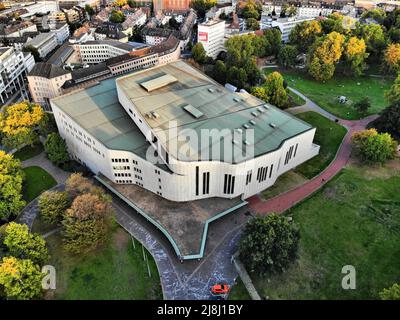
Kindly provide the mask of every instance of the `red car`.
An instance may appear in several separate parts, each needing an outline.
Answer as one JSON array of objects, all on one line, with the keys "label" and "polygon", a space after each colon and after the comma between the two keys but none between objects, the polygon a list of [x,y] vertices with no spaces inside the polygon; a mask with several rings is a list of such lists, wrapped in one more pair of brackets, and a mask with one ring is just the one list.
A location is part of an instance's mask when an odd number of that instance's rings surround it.
[{"label": "red car", "polygon": [[223,295],[228,293],[230,288],[229,285],[225,284],[217,284],[213,286],[212,285],[211,291],[213,294],[218,295]]}]

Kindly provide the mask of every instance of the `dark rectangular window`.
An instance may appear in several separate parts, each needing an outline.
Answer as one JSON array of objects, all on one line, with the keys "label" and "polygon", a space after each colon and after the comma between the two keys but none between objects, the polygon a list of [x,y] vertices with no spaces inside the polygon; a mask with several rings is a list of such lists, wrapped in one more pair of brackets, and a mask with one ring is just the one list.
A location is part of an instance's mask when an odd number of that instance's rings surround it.
[{"label": "dark rectangular window", "polygon": [[169,155],[167,152],[166,155],[165,160],[168,165],[169,163]]},{"label": "dark rectangular window", "polygon": [[207,172],[207,177],[206,181],[207,179],[206,188],[206,193],[209,194],[209,186],[210,172]]},{"label": "dark rectangular window", "polygon": [[297,152],[298,144],[296,144],[296,145],[293,157],[295,157]]},{"label": "dark rectangular window", "polygon": [[203,194],[206,194],[206,172],[203,172]]},{"label": "dark rectangular window", "polygon": [[271,178],[273,169],[273,163],[270,168],[269,177],[270,178]]},{"label": "dark rectangular window", "polygon": [[227,192],[227,182],[228,176],[226,173],[224,176],[224,194],[228,193]]},{"label": "dark rectangular window", "polygon": [[261,168],[258,168],[257,175],[257,181],[259,181]]},{"label": "dark rectangular window", "polygon": [[235,177],[233,175],[232,180],[230,193],[233,194],[234,192]]},{"label": "dark rectangular window", "polygon": [[228,178],[227,186],[227,190],[226,194],[227,192],[229,195],[231,188],[231,183],[232,177],[229,173]]},{"label": "dark rectangular window", "polygon": [[265,172],[263,180],[264,182],[266,180],[268,172],[268,167],[269,166],[265,167]]},{"label": "dark rectangular window", "polygon": [[199,195],[199,168],[200,167],[196,166],[196,195]]}]

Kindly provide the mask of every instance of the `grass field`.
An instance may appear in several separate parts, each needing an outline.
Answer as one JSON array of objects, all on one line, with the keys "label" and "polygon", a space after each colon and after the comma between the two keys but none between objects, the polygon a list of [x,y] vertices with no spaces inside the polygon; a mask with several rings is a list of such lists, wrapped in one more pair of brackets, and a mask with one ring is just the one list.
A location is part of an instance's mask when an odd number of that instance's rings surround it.
[{"label": "grass field", "polygon": [[[344,119],[358,119],[363,117],[351,106],[351,102],[356,102],[365,97],[369,97],[371,104],[371,108],[368,114],[375,114],[384,109],[386,105],[384,99],[384,91],[389,89],[394,80],[367,76],[363,77],[346,77],[338,75],[327,81],[317,81],[313,79],[305,73],[294,71],[290,71],[271,68],[265,68],[264,72],[269,73],[274,71],[278,71],[283,75],[289,86],[298,90],[324,109],[337,116]],[[346,104],[341,104],[337,101],[339,96],[345,96],[350,102]]]},{"label": "grass field", "polygon": [[305,104],[306,102],[303,98],[299,96],[295,93],[289,90],[288,89],[288,93],[291,99],[292,103],[292,107],[301,106]]},{"label": "grass field", "polygon": [[346,133],[346,129],[340,125],[326,118],[315,112],[309,112],[296,114],[297,117],[307,122],[316,128],[316,132],[314,142],[320,146],[320,151],[319,155],[313,158],[296,168],[295,171],[300,174],[309,179],[320,173],[322,171],[329,165],[334,158],[337,150],[339,147]]},{"label": "grass field", "polygon": [[162,299],[162,292],[157,268],[150,254],[146,250],[151,272],[151,278],[149,278],[146,263],[143,259],[142,247],[136,240],[136,250],[133,247],[130,235],[124,230],[115,224],[108,242],[102,247],[91,253],[74,256],[64,251],[60,234],[56,233],[46,239],[48,244],[51,256],[50,264],[55,265],[57,272],[57,289],[45,296],[49,299],[84,300],[82,299],[97,300]]},{"label": "grass field", "polygon": [[[383,167],[370,168],[358,165],[346,168],[316,194],[290,210],[284,214],[292,217],[299,226],[301,235],[299,253],[299,258],[290,268],[280,275],[273,275],[263,278],[252,276],[260,295],[274,299],[376,299],[383,288],[388,287],[400,280],[400,253],[399,249],[400,237],[400,161],[396,160]],[[341,286],[342,275],[341,270],[344,265],[353,265],[356,270],[356,290],[343,290]]]},{"label": "grass field", "polygon": [[237,284],[232,286],[231,290],[228,297],[228,300],[251,300],[251,298],[240,277],[238,277],[237,280]]},{"label": "grass field", "polygon": [[26,146],[22,148],[13,154],[14,156],[14,158],[16,158],[22,161],[29,159],[39,154],[43,151],[43,146],[40,144],[36,145],[32,146],[34,147],[28,146]]},{"label": "grass field", "polygon": [[23,186],[23,199],[28,202],[32,201],[34,199],[42,193],[42,192],[51,188],[57,184],[55,179],[47,172],[41,168],[36,166],[27,167],[22,170],[25,172],[25,180]]}]

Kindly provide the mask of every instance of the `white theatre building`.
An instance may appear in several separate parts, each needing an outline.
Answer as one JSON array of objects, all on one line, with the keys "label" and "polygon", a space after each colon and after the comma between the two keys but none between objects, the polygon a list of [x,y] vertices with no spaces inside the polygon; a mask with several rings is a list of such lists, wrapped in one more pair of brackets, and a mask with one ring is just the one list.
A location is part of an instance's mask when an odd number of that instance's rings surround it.
[{"label": "white theatre building", "polygon": [[[117,184],[135,184],[169,200],[182,202],[212,197],[234,198],[239,197],[245,199],[273,185],[280,175],[317,155],[320,147],[313,143],[315,128],[291,115],[246,93],[233,93],[182,61],[178,61],[166,65],[154,67],[117,78],[107,79],[94,86],[51,99],[52,108],[61,136],[66,140],[71,157],[88,166],[94,173],[103,175]],[[204,132],[211,134],[203,141],[199,138]]]}]

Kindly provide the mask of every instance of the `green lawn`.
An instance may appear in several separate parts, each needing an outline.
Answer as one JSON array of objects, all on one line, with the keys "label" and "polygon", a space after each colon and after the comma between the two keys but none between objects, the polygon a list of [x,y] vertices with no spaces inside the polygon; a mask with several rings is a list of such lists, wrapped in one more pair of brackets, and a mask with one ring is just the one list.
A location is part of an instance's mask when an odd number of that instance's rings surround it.
[{"label": "green lawn", "polygon": [[42,192],[51,188],[57,184],[56,180],[47,172],[41,168],[36,166],[27,167],[22,170],[25,172],[25,180],[23,186],[23,199],[28,202],[32,201],[34,199],[42,193]]},{"label": "green lawn", "polygon": [[[274,299],[377,299],[380,291],[400,280],[400,191],[400,161],[396,160],[385,166],[373,168],[353,165],[343,171],[313,196],[285,213],[287,216],[291,216],[299,226],[301,235],[299,251],[299,258],[290,268],[280,275],[271,275],[264,278],[252,276],[260,295]],[[356,270],[356,290],[343,290],[341,286],[342,276],[341,271],[344,265],[353,265]]]},{"label": "green lawn", "polygon": [[320,146],[320,151],[319,155],[313,158],[296,168],[295,171],[310,179],[325,169],[331,162],[334,159],[336,152],[340,145],[346,133],[346,129],[339,124],[332,121],[315,112],[309,112],[296,114],[297,117],[307,122],[316,128],[316,132],[314,142]]},{"label": "green lawn", "polygon": [[[356,102],[365,97],[369,98],[371,102],[371,108],[368,114],[375,114],[386,107],[384,99],[384,91],[389,89],[394,80],[367,76],[363,77],[347,77],[338,75],[327,81],[316,81],[304,72],[283,70],[279,69],[267,68],[263,72],[268,73],[275,71],[279,71],[283,75],[289,86],[298,90],[324,109],[337,116],[344,119],[358,119],[363,117],[351,106],[351,102]],[[341,104],[337,101],[339,96],[344,96],[351,101],[346,104]]]},{"label": "green lawn", "polygon": [[304,99],[295,93],[289,90],[288,89],[288,93],[291,99],[292,103],[292,107],[299,106],[301,106],[305,104],[306,102]]},{"label": "green lawn", "polygon": [[274,185],[265,190],[261,194],[262,198],[265,200],[272,198],[282,193],[286,192],[295,188],[303,184],[308,181],[304,176],[292,170],[290,170],[282,175],[278,177],[278,178]]},{"label": "green lawn", "polygon": [[228,297],[228,300],[251,300],[251,298],[240,277],[238,277],[237,280],[237,284],[232,286],[231,290]]},{"label": "green lawn", "polygon": [[102,247],[93,252],[76,256],[68,253],[63,249],[60,233],[53,234],[46,239],[48,244],[51,256],[50,264],[54,265],[57,271],[57,287],[55,291],[47,293],[46,299],[81,300],[85,299],[96,300],[162,299],[162,292],[157,268],[150,254],[146,250],[151,272],[151,279],[148,275],[146,262],[144,262],[141,245],[136,241],[136,249],[133,249],[131,237],[125,230],[115,224],[108,242]]},{"label": "green lawn", "polygon": [[14,156],[14,158],[16,158],[22,161],[29,159],[39,154],[43,151],[43,147],[41,144],[37,144],[32,147],[30,146],[26,146],[22,148],[13,154]]}]

